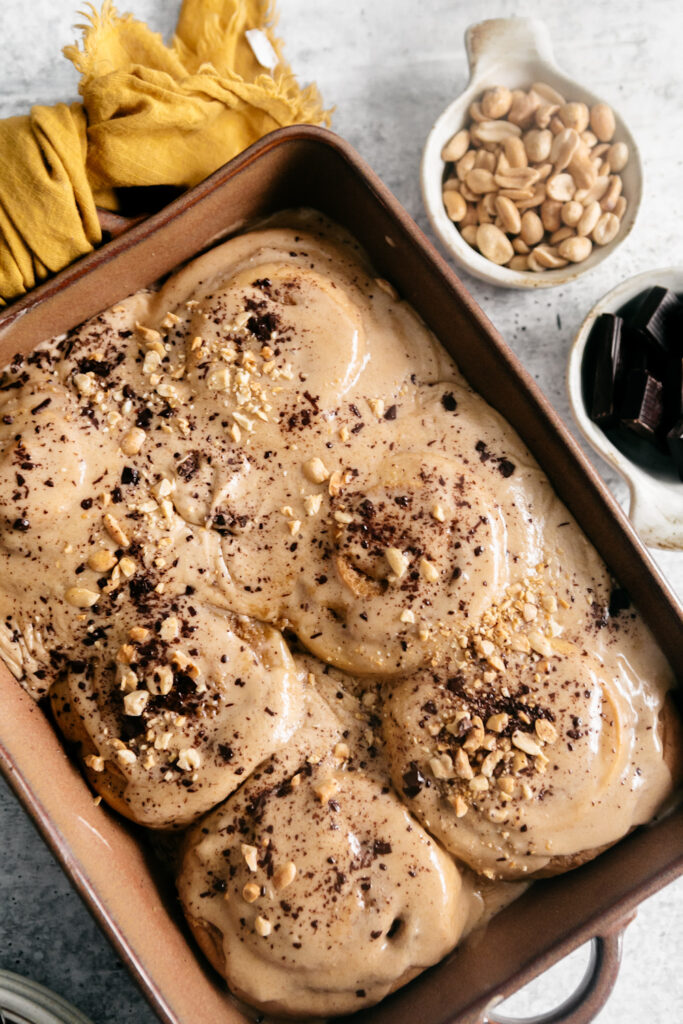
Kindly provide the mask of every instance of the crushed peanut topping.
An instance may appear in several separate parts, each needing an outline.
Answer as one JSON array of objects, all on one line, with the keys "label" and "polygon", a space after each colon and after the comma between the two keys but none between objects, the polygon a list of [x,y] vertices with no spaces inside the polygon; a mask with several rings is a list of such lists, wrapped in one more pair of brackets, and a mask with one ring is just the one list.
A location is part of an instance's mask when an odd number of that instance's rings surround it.
[{"label": "crushed peanut topping", "polygon": [[314,791],[316,796],[321,803],[326,803],[339,791],[340,787],[339,782],[334,778],[328,778],[321,781],[314,786]]},{"label": "crushed peanut topping", "polygon": [[291,860],[276,869],[273,876],[273,884],[275,889],[279,891],[283,890],[293,882],[297,873],[296,865]]},{"label": "crushed peanut topping", "polygon": [[330,472],[319,457],[314,457],[304,463],[302,468],[305,475],[310,482],[317,483],[324,483],[330,476]]},{"label": "crushed peanut topping", "polygon": [[261,916],[257,916],[254,923],[254,929],[257,934],[262,937],[267,937],[271,934],[272,928],[271,922]]},{"label": "crushed peanut topping", "polygon": [[240,847],[242,855],[250,871],[256,872],[258,868],[258,848],[252,845],[242,843]]},{"label": "crushed peanut topping", "polygon": [[254,882],[247,882],[242,889],[242,898],[248,903],[253,903],[259,898],[261,890],[259,885]]}]

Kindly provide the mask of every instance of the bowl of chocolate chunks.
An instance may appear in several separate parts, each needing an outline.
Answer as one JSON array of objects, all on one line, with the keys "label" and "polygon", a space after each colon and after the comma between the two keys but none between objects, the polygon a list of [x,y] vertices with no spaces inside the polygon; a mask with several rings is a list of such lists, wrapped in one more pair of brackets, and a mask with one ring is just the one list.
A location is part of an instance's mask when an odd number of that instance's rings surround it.
[{"label": "bowl of chocolate chunks", "polygon": [[623,476],[630,489],[629,516],[645,543],[658,548],[683,549],[683,267],[649,271],[621,283],[596,304],[582,324],[570,351],[567,380],[570,404],[580,430],[593,448]]}]

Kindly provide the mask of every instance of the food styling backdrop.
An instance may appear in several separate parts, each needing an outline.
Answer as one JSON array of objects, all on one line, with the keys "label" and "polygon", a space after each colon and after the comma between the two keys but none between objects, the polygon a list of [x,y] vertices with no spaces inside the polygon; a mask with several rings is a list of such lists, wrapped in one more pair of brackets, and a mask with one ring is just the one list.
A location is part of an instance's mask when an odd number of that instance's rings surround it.
[{"label": "food styling backdrop", "polygon": [[[279,35],[285,40],[287,57],[302,81],[316,80],[327,105],[337,105],[332,127],[354,145],[429,235],[419,189],[419,161],[424,140],[437,115],[465,86],[468,73],[462,35],[470,22],[492,17],[533,16],[546,20],[561,68],[618,108],[639,144],[645,175],[644,197],[635,230],[620,249],[591,274],[568,286],[528,294],[498,289],[462,275],[466,285],[575,434],[563,383],[569,345],[584,315],[601,295],[629,276],[651,268],[683,263],[683,194],[680,183],[683,160],[683,120],[680,116],[683,74],[678,48],[683,28],[683,9],[677,0],[624,0],[617,6],[602,0],[560,0],[522,5],[506,0],[471,5],[456,0],[280,0]],[[4,783],[0,781],[0,966],[33,977],[79,1005],[98,1024],[150,1024],[155,1018]],[[611,1001],[598,1017],[599,1024],[662,1024],[683,1019],[683,975],[678,969],[683,922],[683,878],[643,905],[625,938],[624,964]],[[77,74],[59,51],[76,37],[77,0],[34,0],[29,9],[23,0],[1,0],[0,21],[3,55],[0,64],[0,118],[26,112],[32,103],[76,99]],[[579,978],[585,957],[580,951],[506,1006],[507,1011],[521,1014],[552,1008]],[[167,36],[176,22],[181,0],[133,0],[119,5]],[[654,552],[655,559],[679,596],[683,599],[683,553]],[[626,501],[626,488],[607,465],[588,453],[619,500]]]}]

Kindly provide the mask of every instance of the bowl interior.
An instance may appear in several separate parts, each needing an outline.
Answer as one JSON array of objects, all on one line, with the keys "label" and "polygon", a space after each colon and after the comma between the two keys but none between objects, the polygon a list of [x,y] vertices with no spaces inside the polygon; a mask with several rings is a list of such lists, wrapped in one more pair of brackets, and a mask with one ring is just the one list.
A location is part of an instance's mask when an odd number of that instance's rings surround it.
[{"label": "bowl interior", "polygon": [[585,261],[556,270],[547,270],[542,273],[513,270],[493,264],[467,243],[446,213],[442,199],[442,185],[446,166],[441,157],[441,151],[446,142],[469,122],[468,107],[485,90],[495,85],[504,85],[511,89],[529,88],[534,81],[545,81],[569,100],[583,101],[590,107],[602,99],[565,75],[552,65],[539,59],[512,59],[487,68],[483,74],[475,76],[462,94],[447,107],[435,123],[428,137],[423,154],[421,173],[423,198],[433,228],[450,254],[472,274],[490,283],[517,288],[537,288],[568,283],[597,266],[623,242],[633,228],[642,194],[642,168],[635,140],[618,112],[613,108],[616,123],[615,140],[625,142],[629,149],[629,161],[621,173],[624,195],[629,202],[618,234],[613,241],[604,247],[596,246]]}]

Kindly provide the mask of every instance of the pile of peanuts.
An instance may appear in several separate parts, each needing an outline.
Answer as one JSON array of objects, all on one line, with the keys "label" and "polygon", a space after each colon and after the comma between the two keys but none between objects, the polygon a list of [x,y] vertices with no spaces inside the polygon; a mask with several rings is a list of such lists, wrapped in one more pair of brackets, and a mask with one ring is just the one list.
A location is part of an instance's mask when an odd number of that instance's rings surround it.
[{"label": "pile of peanuts", "polygon": [[446,165],[442,199],[449,218],[455,223],[466,242],[494,263],[519,271],[542,271],[561,268],[587,259],[595,245],[605,246],[615,238],[627,206],[620,175],[629,158],[627,144],[613,141],[616,120],[610,106],[600,102],[590,108],[582,102],[570,102],[546,83],[537,82],[527,92],[499,86],[489,89],[469,107],[470,125],[454,134],[440,153]]}]

